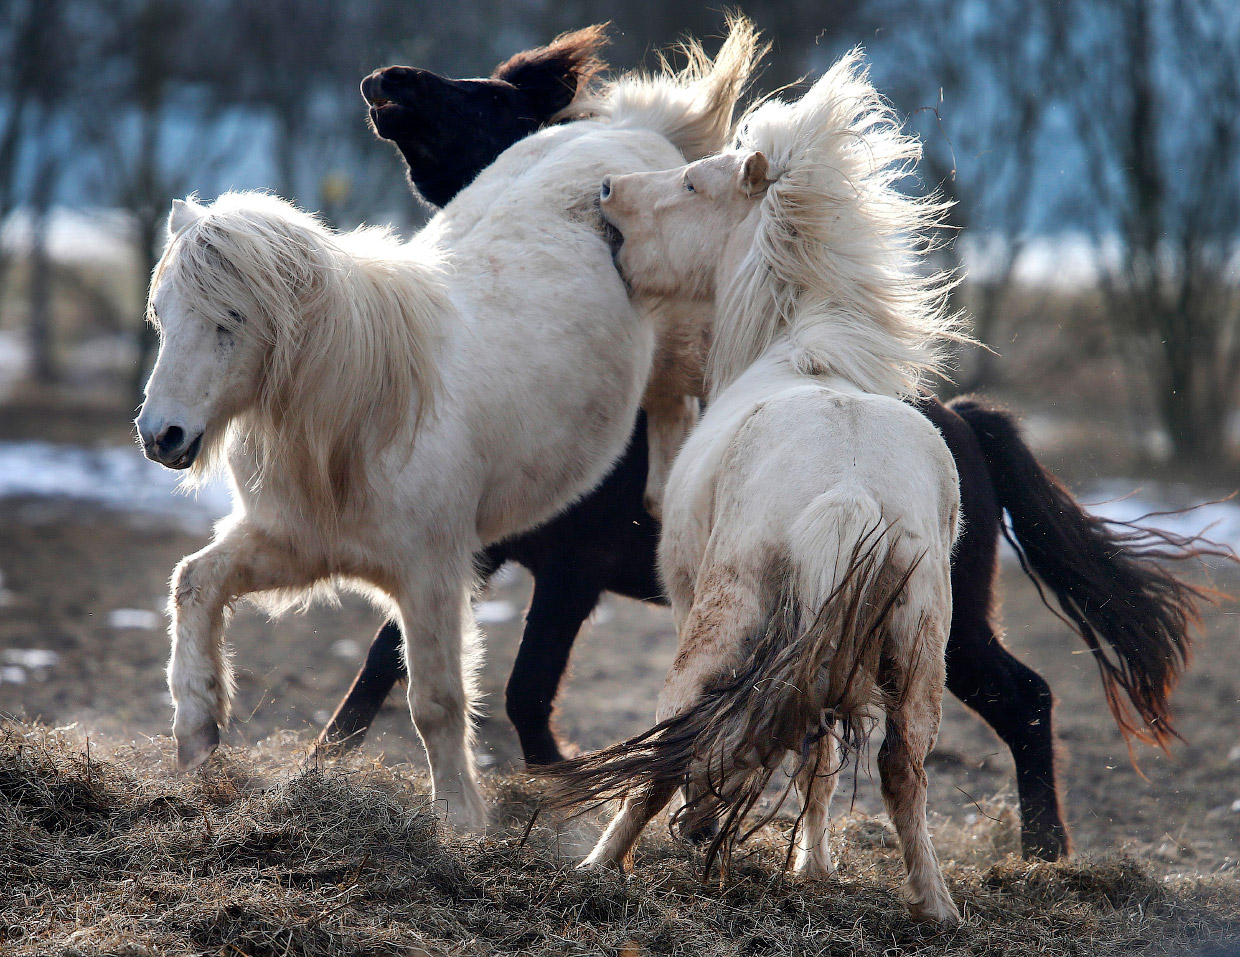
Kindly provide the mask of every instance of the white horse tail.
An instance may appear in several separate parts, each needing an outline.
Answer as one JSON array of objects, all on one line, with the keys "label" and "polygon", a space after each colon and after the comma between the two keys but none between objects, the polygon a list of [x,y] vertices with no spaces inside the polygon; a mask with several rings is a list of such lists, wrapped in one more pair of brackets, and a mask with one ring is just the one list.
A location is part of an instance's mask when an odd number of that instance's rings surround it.
[{"label": "white horse tail", "polygon": [[756,26],[744,16],[729,17],[729,34],[713,61],[696,40],[687,40],[678,48],[688,62],[678,71],[664,57],[660,75],[627,74],[608,84],[597,98],[585,103],[574,103],[574,110],[584,109],[611,120],[614,125],[647,129],[662,134],[691,162],[722,150],[731,132],[735,108],[757,65],[769,49],[769,44],[760,43]]},{"label": "white horse tail", "polygon": [[708,688],[691,707],[638,736],[604,750],[539,770],[551,779],[550,803],[559,808],[590,807],[627,794],[667,793],[669,788],[684,787],[691,800],[676,815],[684,831],[691,834],[712,821],[719,826],[706,858],[707,870],[720,853],[726,866],[732,848],[777,813],[782,800],[757,822],[745,823],[788,751],[807,759],[822,736],[834,734],[857,746],[867,734],[871,706],[882,703],[877,677],[888,621],[914,569],[895,567],[896,545],[876,503],[867,497],[831,492],[816,498],[795,523],[790,552],[779,571],[781,579],[773,609],[746,645],[746,659]]}]

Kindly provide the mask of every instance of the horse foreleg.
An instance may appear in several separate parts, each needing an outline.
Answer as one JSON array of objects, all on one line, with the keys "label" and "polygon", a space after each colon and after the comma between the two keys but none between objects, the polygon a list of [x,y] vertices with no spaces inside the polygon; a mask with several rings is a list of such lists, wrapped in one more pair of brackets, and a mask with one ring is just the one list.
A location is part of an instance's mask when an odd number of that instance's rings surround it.
[{"label": "horse foreleg", "polygon": [[[317,746],[329,748],[335,747],[348,751],[360,746],[395,683],[408,679],[402,654],[404,641],[397,621],[387,621],[372,640],[365,662],[359,669],[349,690],[316,740]],[[485,582],[508,558],[503,544],[493,546],[475,556],[476,575]]]},{"label": "horse foreleg", "polygon": [[225,612],[235,599],[252,591],[310,585],[313,579],[295,574],[293,562],[242,523],[234,526],[202,550],[182,560],[174,572],[171,585],[172,652],[167,674],[175,709],[173,728],[181,771],[202,765],[218,747],[221,727],[228,721],[234,680],[222,643]]},{"label": "horse foreleg", "polygon": [[437,569],[418,568],[419,575],[408,581],[399,601],[405,645],[405,659],[409,674],[408,699],[412,720],[427,753],[431,771],[435,806],[455,830],[468,833],[481,831],[486,825],[486,808],[476,780],[471,720],[472,674],[467,673],[464,657],[465,642],[472,637],[465,632],[467,623],[472,630],[473,622],[469,601],[470,574],[465,566],[454,576],[450,567]]}]

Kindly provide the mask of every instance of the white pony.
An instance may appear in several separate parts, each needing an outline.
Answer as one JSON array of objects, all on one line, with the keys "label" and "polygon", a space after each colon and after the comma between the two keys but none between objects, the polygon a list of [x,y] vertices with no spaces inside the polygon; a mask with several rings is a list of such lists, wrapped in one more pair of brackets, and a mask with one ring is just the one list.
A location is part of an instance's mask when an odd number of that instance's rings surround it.
[{"label": "white pony", "polygon": [[938,345],[954,333],[944,302],[952,277],[921,272],[926,230],[940,219],[943,204],[903,196],[893,188],[921,153],[869,82],[856,50],[840,62],[796,103],[766,101],[743,119],[734,150],[672,171],[610,177],[601,189],[604,215],[624,236],[617,263],[639,297],[691,291],[714,301],[716,320],[708,370],[707,411],[676,459],[666,490],[660,562],[679,633],[679,651],[659,698],[656,729],[628,742],[553,769],[555,801],[564,806],[627,794],[627,800],[585,863],[623,866],[643,826],[685,785],[689,828],[712,816],[723,821],[712,852],[728,846],[787,752],[802,755],[795,781],[804,805],[795,868],[810,877],[834,871],[828,844],[828,808],[839,764],[835,741],[841,725],[856,734],[875,702],[886,712],[886,734],[878,759],[884,798],[903,847],[908,907],[918,919],[958,921],[926,828],[924,759],[937,736],[951,606],[949,559],[957,531],[958,491],[954,460],[933,425],[899,397],[914,394],[924,373],[939,368]]},{"label": "white pony", "polygon": [[474,556],[483,546],[543,522],[600,481],[624,447],[652,366],[658,328],[648,313],[634,308],[615,269],[597,206],[598,183],[608,171],[663,169],[720,148],[756,53],[754,31],[738,22],[714,63],[693,47],[688,68],[675,75],[619,79],[594,106],[599,116],[546,130],[512,147],[408,244],[374,228],[339,235],[280,199],[254,193],[226,194],[210,205],[177,201],[169,221],[169,245],[153,275],[148,313],[161,332],[161,349],[137,424],[148,457],[174,468],[192,468],[191,481],[226,460],[236,503],[209,546],[179,563],[172,580],[172,656],[169,668],[179,765],[193,768],[211,756],[229,712],[233,681],[221,638],[227,609],[239,596],[264,591],[277,607],[296,600],[320,583],[357,584],[398,617],[405,640],[411,713],[431,764],[436,799],[453,825],[471,831],[486,823],[471,750],[469,646]]}]

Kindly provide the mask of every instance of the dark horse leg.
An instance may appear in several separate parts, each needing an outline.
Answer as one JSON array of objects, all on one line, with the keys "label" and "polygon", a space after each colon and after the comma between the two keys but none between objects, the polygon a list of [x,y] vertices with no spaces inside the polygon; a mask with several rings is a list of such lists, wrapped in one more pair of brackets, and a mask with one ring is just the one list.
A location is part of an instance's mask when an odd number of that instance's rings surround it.
[{"label": "dark horse leg", "polygon": [[371,643],[367,656],[347,694],[317,739],[319,747],[337,747],[350,751],[360,745],[391,690],[397,682],[407,679],[402,650],[403,638],[397,623],[390,621],[383,625]]},{"label": "dark horse leg", "polygon": [[1054,861],[1069,851],[1069,839],[1056,782],[1052,715],[1053,697],[1045,680],[1004,648],[992,625],[997,572],[997,544],[1002,518],[1001,506],[980,444],[968,422],[936,400],[926,398],[917,406],[941,431],[955,460],[960,480],[963,530],[952,565],[953,613],[947,650],[947,689],[982,718],[1009,748],[1015,763],[1022,824],[1022,854]]},{"label": "dark horse leg", "polygon": [[1054,861],[1070,851],[1069,837],[1063,818],[1055,775],[1052,715],[1053,697],[1045,680],[1005,650],[986,619],[968,615],[963,618],[953,613],[951,637],[947,649],[947,685],[951,693],[973,710],[991,727],[1010,750],[1015,763],[1022,827],[1021,836],[1022,856]]},{"label": "dark horse leg", "polygon": [[566,669],[573,644],[583,623],[599,601],[603,588],[581,565],[570,552],[538,571],[522,641],[506,689],[506,711],[519,736],[526,763],[531,765],[546,764],[564,760],[551,726],[551,717],[560,682]]},{"label": "dark horse leg", "polygon": [[[398,681],[406,681],[408,676],[403,656],[403,636],[396,622],[388,621],[378,631],[348,692],[316,740],[318,747],[352,750],[360,745],[390,692]],[[478,575],[485,582],[508,558],[502,544],[486,550],[478,557]]]}]

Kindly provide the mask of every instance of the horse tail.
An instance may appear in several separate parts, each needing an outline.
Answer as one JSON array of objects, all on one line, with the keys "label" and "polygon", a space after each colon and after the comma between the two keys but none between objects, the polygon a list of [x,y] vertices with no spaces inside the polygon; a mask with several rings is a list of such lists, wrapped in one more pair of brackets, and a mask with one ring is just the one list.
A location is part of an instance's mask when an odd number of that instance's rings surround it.
[{"label": "horse tail", "polygon": [[649,129],[666,137],[690,163],[721,150],[731,132],[734,110],[757,65],[769,49],[769,44],[760,44],[755,25],[742,15],[729,18],[729,34],[713,61],[696,41],[688,40],[679,47],[688,62],[678,72],[664,59],[660,75],[627,74],[608,84],[598,96],[574,102],[573,109],[609,118],[613,125]]},{"label": "horse tail", "polygon": [[[783,800],[748,827],[744,824],[789,750],[808,761],[814,743],[829,734],[836,735],[851,748],[860,747],[869,731],[871,706],[881,700],[875,679],[885,643],[885,626],[914,569],[897,569],[893,559],[894,543],[873,500],[859,502],[828,494],[817,499],[793,526],[788,558],[780,563],[781,583],[769,613],[744,644],[748,657],[708,687],[689,708],[637,736],[603,750],[537,770],[549,779],[548,802],[554,808],[584,811],[626,794],[658,793],[682,786],[691,799],[676,815],[684,833],[698,832],[713,823],[718,826],[706,857],[707,872],[718,857],[726,867],[733,848],[774,816]],[[819,603],[807,604],[817,594],[825,595]]]},{"label": "horse tail", "polygon": [[[1167,750],[1178,735],[1173,726],[1169,698],[1189,660],[1192,628],[1201,626],[1197,603],[1219,597],[1214,590],[1188,583],[1164,567],[1162,562],[1209,556],[1235,558],[1233,551],[1201,536],[1185,536],[1090,515],[1061,482],[1035,459],[1011,413],[972,395],[955,399],[947,405],[970,425],[982,448],[991,481],[1011,523],[1003,531],[1044,603],[1085,641],[1097,662],[1108,706],[1131,751],[1134,738]],[[1058,609],[1050,601],[1047,592],[1054,596]]]}]

